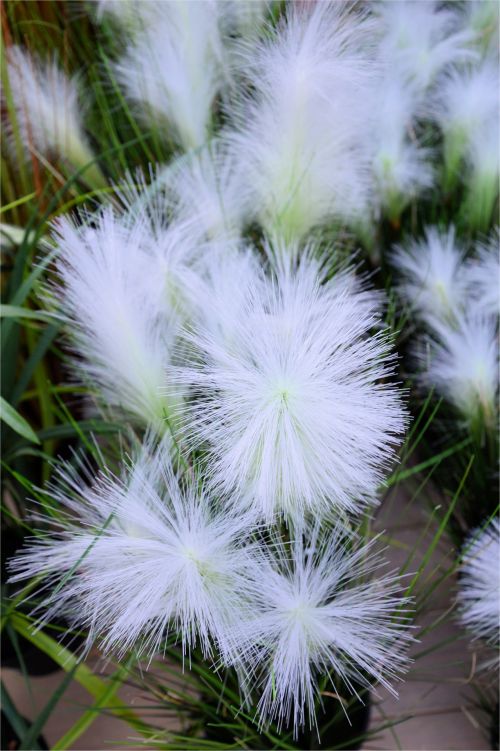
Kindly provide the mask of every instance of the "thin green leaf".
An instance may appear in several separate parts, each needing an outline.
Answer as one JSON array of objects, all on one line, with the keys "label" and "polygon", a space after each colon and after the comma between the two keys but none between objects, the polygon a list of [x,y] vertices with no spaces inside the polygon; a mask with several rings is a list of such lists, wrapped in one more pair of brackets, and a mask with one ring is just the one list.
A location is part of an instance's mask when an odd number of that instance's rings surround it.
[{"label": "thin green leaf", "polygon": [[0,395],[0,420],[4,421],[10,427],[19,435],[28,440],[34,443],[40,444],[40,440],[26,420],[2,397]]}]

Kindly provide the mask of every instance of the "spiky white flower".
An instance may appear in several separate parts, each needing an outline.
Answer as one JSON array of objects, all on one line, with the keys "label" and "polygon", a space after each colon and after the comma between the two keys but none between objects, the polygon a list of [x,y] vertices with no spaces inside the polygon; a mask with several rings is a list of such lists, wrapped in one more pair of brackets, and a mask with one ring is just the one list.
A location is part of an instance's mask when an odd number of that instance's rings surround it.
[{"label": "spiky white flower", "polygon": [[458,177],[460,166],[476,131],[482,127],[484,123],[499,120],[499,83],[498,62],[490,57],[482,61],[479,66],[465,69],[454,69],[440,81],[433,99],[433,113],[444,133],[445,175],[445,189],[451,188]]},{"label": "spiky white flower", "polygon": [[[21,47],[13,46],[7,50],[7,60],[8,84],[12,103],[15,110],[16,124],[7,127],[6,131],[12,154],[17,157],[17,140],[14,132],[18,132],[25,157],[28,161],[34,155],[49,160],[59,156],[65,158],[75,166],[80,167],[94,159],[84,128],[83,119],[83,110],[79,98],[77,77],[68,77],[60,68],[55,59],[43,61],[31,55]],[[91,167],[84,173],[84,177],[100,183],[103,179],[96,167]]]},{"label": "spiky white flower", "polygon": [[270,235],[282,235],[288,240],[302,238],[315,226],[333,219],[344,219],[359,214],[366,203],[369,186],[368,158],[364,134],[369,132],[372,109],[370,105],[370,53],[361,51],[364,42],[369,46],[369,25],[352,8],[348,9],[341,3],[322,2],[311,4],[289,4],[286,17],[269,38],[251,46],[242,52],[252,92],[231,111],[235,130],[226,134],[246,175],[251,192],[255,216]]},{"label": "spiky white flower", "polygon": [[180,157],[163,172],[159,178],[161,182],[166,188],[174,215],[183,221],[194,223],[199,229],[201,235],[210,239],[237,238],[241,232],[248,213],[249,200],[248,193],[241,167],[232,154],[228,153],[220,142],[214,141],[204,149]]},{"label": "spiky white flower", "polygon": [[185,439],[192,444],[208,441],[210,453],[209,473],[214,487],[230,492],[236,490],[268,520],[277,512],[296,519],[309,510],[317,515],[332,510],[357,512],[366,502],[371,502],[405,424],[399,389],[387,382],[381,383],[391,372],[393,361],[385,332],[369,333],[379,322],[379,297],[360,292],[350,273],[320,285],[319,265],[306,256],[295,271],[285,266],[268,279],[257,272],[244,283],[237,306],[214,290],[212,306],[207,315],[209,326],[200,321],[188,339],[200,355],[200,362],[179,370],[178,379],[182,385],[192,385],[200,396],[187,414]]},{"label": "spiky white flower", "polygon": [[402,280],[398,287],[403,298],[416,311],[424,321],[432,325],[435,321],[452,320],[458,315],[467,297],[467,279],[464,270],[464,252],[456,239],[454,226],[450,226],[445,232],[435,227],[427,227],[423,239],[411,239],[406,247],[397,247],[392,256],[392,261]]},{"label": "spiky white flower", "polygon": [[490,236],[487,242],[479,244],[477,250],[477,258],[470,260],[467,265],[467,281],[469,289],[469,295],[474,305],[474,310],[479,311],[485,315],[493,317],[499,315],[500,311],[500,231],[498,227]]},{"label": "spiky white flower", "polygon": [[499,194],[500,158],[500,117],[495,117],[483,122],[472,134],[466,153],[468,171],[465,176],[466,192],[462,211],[470,229],[488,232]]},{"label": "spiky white flower", "polygon": [[288,546],[276,541],[268,558],[257,565],[255,572],[257,605],[254,618],[244,624],[238,637],[240,658],[247,670],[246,684],[262,691],[258,706],[260,724],[276,720],[279,728],[292,722],[295,734],[308,723],[311,728],[316,724],[315,701],[320,698],[319,676],[329,675],[335,693],[343,683],[352,694],[376,681],[395,693],[390,683],[405,666],[404,648],[409,639],[405,624],[404,598],[398,596],[402,581],[396,576],[379,576],[370,582],[366,575],[378,569],[381,562],[374,554],[372,544],[364,545],[346,539],[344,530],[339,526],[329,533],[320,535],[318,525],[303,536],[299,535]]},{"label": "spiky white flower", "polygon": [[224,82],[226,76],[223,47],[221,38],[216,4],[210,0],[170,0],[162,4],[162,14],[150,28],[146,27],[133,39],[125,54],[116,65],[117,78],[129,99],[137,105],[146,122],[156,121],[161,125],[170,124],[172,138],[186,149],[195,148],[205,143],[209,135],[214,101]]},{"label": "spiky white flower", "polygon": [[114,650],[120,655],[133,648],[152,656],[161,646],[164,637],[172,633],[180,636],[184,651],[190,651],[198,642],[206,656],[212,655],[214,643],[222,655],[232,655],[234,621],[245,617],[249,592],[247,569],[251,552],[245,545],[253,529],[251,519],[240,511],[234,514],[226,509],[216,511],[208,497],[185,478],[181,485],[174,474],[164,447],[153,456],[146,449],[138,459],[129,463],[122,479],[102,471],[90,486],[67,465],[58,471],[59,482],[48,490],[64,512],[55,523],[58,532],[33,540],[12,562],[13,581],[20,581],[41,575],[47,576],[47,596],[36,612],[42,611],[42,620],[50,620],[55,613],[64,612],[77,627],[88,629],[88,645],[99,638],[104,651]]},{"label": "spiky white flower", "polygon": [[396,218],[407,203],[423,189],[431,186],[433,179],[433,173],[429,160],[430,152],[418,143],[413,129],[418,109],[418,97],[412,87],[391,70],[389,74],[385,75],[378,86],[377,109],[375,115],[375,123],[372,133],[372,142],[374,150],[373,167],[376,182],[375,199],[392,217]]},{"label": "spiky white flower", "polygon": [[170,389],[168,397],[163,393],[182,314],[182,294],[188,285],[189,271],[187,263],[193,251],[189,233],[180,227],[173,227],[156,234],[140,212],[133,222],[117,218],[109,208],[97,216],[83,219],[89,223],[79,226],[67,216],[57,221],[55,234],[58,245],[57,270],[63,286],[53,287],[60,300],[63,314],[72,324],[71,332],[76,353],[83,358],[73,365],[78,378],[86,377],[98,390],[100,404],[120,409],[140,425],[151,425],[160,430],[166,430],[165,418],[172,418],[181,398],[179,389]]},{"label": "spiky white flower", "polygon": [[454,9],[445,8],[435,0],[399,0],[395,2],[384,0],[373,5],[374,10],[380,21],[380,50],[391,69],[396,70],[398,74],[415,85],[422,92],[427,89],[441,72],[448,66],[475,58],[475,53],[469,48],[474,34],[468,29],[459,28],[459,16]]},{"label": "spiky white flower", "polygon": [[442,396],[454,406],[472,426],[478,422],[494,427],[498,388],[499,356],[497,336],[497,319],[472,315],[463,312],[454,324],[443,322],[434,324],[436,339],[429,342],[429,352],[424,358],[424,370],[422,377],[426,384],[435,387],[437,394]]},{"label": "spiky white flower", "polygon": [[462,576],[459,581],[459,589],[458,598],[461,610],[461,619],[463,624],[477,638],[485,641],[491,646],[498,648],[500,637],[500,521],[496,517],[486,529],[473,531],[464,545],[462,555],[463,561],[461,566]]}]

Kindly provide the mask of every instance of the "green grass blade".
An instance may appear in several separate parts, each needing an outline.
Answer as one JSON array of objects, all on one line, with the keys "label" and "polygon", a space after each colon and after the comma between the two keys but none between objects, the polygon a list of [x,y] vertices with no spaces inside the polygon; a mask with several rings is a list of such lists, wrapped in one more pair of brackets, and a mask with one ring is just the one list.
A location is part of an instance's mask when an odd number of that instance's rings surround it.
[{"label": "green grass blade", "polygon": [[0,420],[4,421],[10,427],[19,435],[31,442],[40,444],[40,440],[29,424],[4,398],[0,396]]},{"label": "green grass blade", "polygon": [[29,751],[34,747],[33,745],[40,734],[47,720],[73,678],[73,674],[76,666],[64,676],[60,684],[53,693],[26,733],[22,737],[19,747],[19,751]]},{"label": "green grass blade", "polygon": [[34,310],[19,306],[4,304],[0,304],[0,318],[31,319],[50,323],[54,322],[54,316],[46,312],[38,310]]},{"label": "green grass blade", "polygon": [[109,696],[107,683],[98,677],[68,649],[64,647],[43,631],[34,629],[32,621],[26,616],[18,612],[11,615],[10,622],[17,632],[28,640],[53,659],[63,670],[72,672],[73,678],[95,699],[99,701],[104,696],[108,695],[107,705],[114,715],[125,721],[141,733],[145,735],[149,734],[150,730],[149,726],[143,722],[127,707],[118,699]]},{"label": "green grass blade", "polygon": [[[3,682],[3,680],[0,685],[2,710],[18,737],[21,738],[28,732],[28,727],[23,717],[20,716],[15,707],[9,695]],[[37,751],[41,748],[34,740],[30,748],[34,751]]]}]

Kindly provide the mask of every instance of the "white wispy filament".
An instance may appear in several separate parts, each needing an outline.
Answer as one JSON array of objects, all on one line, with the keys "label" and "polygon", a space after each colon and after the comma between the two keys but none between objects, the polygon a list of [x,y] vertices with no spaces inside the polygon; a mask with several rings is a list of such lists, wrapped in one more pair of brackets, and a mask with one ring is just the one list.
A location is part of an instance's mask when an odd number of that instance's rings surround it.
[{"label": "white wispy filament", "polygon": [[209,472],[213,486],[227,492],[238,491],[268,520],[277,512],[292,517],[301,517],[306,509],[316,514],[334,509],[355,512],[372,499],[406,423],[399,389],[382,380],[391,374],[393,363],[385,333],[371,333],[371,328],[379,324],[379,297],[361,291],[352,272],[320,285],[318,264],[306,257],[295,271],[280,270],[275,277],[265,278],[247,263],[246,280],[238,292],[238,305],[227,302],[224,272],[219,290],[215,271],[211,306],[207,299],[208,310],[188,338],[199,354],[200,363],[180,369],[177,377],[182,386],[193,386],[198,396],[186,418],[185,440],[192,445],[207,441],[210,454]]},{"label": "white wispy filament", "polygon": [[436,323],[428,344],[429,352],[423,356],[425,367],[422,378],[425,383],[436,388],[436,392],[452,403],[471,426],[484,423],[490,427],[494,427],[497,405],[499,354],[496,317],[486,317],[479,315],[461,313],[454,325],[447,322],[440,324]]},{"label": "white wispy filament", "polygon": [[181,220],[193,223],[203,237],[214,240],[239,237],[249,212],[249,202],[248,193],[241,167],[232,154],[218,141],[212,141],[206,148],[180,157],[166,168],[158,178],[165,187],[173,214]]},{"label": "white wispy filament", "polygon": [[[30,159],[32,154],[50,160],[56,157],[64,157],[74,165],[80,167],[94,159],[83,125],[83,110],[79,98],[77,78],[66,76],[54,59],[45,61],[32,56],[20,47],[14,46],[8,49],[7,54],[9,88],[16,117],[15,127],[18,131],[25,158]],[[13,155],[17,156],[16,140],[13,129],[8,126],[6,130]],[[101,175],[90,168],[85,174],[97,180]]]},{"label": "white wispy filament", "polygon": [[252,197],[254,214],[267,232],[290,240],[304,237],[313,227],[331,219],[347,219],[360,213],[366,202],[369,185],[368,155],[362,135],[369,133],[370,107],[370,55],[361,51],[364,42],[369,46],[366,21],[340,3],[321,2],[307,5],[289,4],[285,19],[266,41],[250,45],[243,62],[252,92],[230,112],[237,129],[227,136],[246,174]]},{"label": "white wispy filament", "polygon": [[392,67],[380,81],[377,88],[377,106],[374,118],[375,122],[372,135],[374,152],[373,159],[373,168],[376,184],[375,199],[391,218],[397,218],[407,203],[423,189],[431,186],[433,179],[433,172],[429,162],[429,151],[417,142],[414,129],[418,108],[418,95],[413,86],[398,76]]},{"label": "white wispy filament", "polygon": [[221,88],[227,75],[217,9],[217,4],[208,0],[171,0],[160,4],[161,12],[152,24],[148,24],[139,31],[116,66],[117,77],[128,98],[138,105],[139,111],[147,123],[155,122],[161,126],[169,125],[172,138],[186,149],[199,147],[208,139],[214,100]]},{"label": "white wispy filament", "polygon": [[129,466],[121,479],[102,472],[90,486],[68,466],[58,470],[58,483],[49,490],[64,512],[56,523],[60,530],[46,537],[34,539],[12,563],[13,581],[20,581],[42,574],[46,576],[47,597],[42,607],[44,621],[63,611],[77,627],[88,629],[88,645],[98,638],[104,651],[112,650],[121,656],[132,647],[153,657],[166,636],[172,634],[181,639],[184,651],[190,651],[198,642],[206,656],[213,654],[214,644],[221,655],[232,655],[234,622],[244,617],[249,585],[246,573],[250,552],[244,545],[252,531],[251,521],[246,514],[215,511],[206,495],[190,483],[179,484],[169,463],[168,452],[164,450],[153,456],[146,452]]},{"label": "white wispy filament", "polygon": [[496,228],[485,243],[478,243],[476,257],[467,262],[466,275],[468,286],[468,296],[475,309],[484,315],[494,317],[500,315],[500,229]]},{"label": "white wispy filament", "polygon": [[475,36],[470,29],[459,27],[460,17],[455,9],[444,7],[435,0],[399,0],[395,2],[387,0],[372,4],[380,20],[380,50],[388,65],[409,82],[423,92],[430,86],[439,74],[452,65],[475,59],[476,55],[470,46]]},{"label": "white wispy filament", "polygon": [[[500,522],[497,517],[487,528],[482,531],[476,530],[470,534],[463,548],[463,561],[461,566],[462,576],[459,581],[459,589],[458,598],[461,611],[461,618],[462,622],[476,638],[483,640],[491,646],[498,648],[500,628]],[[494,663],[498,666],[498,654]]]},{"label": "white wispy filament", "polygon": [[376,580],[367,581],[367,575],[380,567],[380,561],[373,553],[372,545],[360,545],[346,539],[344,530],[337,526],[331,533],[321,535],[317,526],[288,545],[276,542],[266,562],[260,562],[256,578],[258,608],[256,617],[244,624],[239,640],[240,657],[246,665],[248,683],[262,691],[258,706],[261,726],[270,720],[278,722],[278,728],[292,724],[295,733],[306,725],[316,726],[314,702],[319,696],[318,677],[330,674],[336,694],[343,683],[352,694],[376,681],[395,693],[390,683],[405,666],[404,646],[408,643],[405,612],[400,609],[405,600],[397,594],[402,582],[398,577],[377,574]]},{"label": "white wispy filament", "polygon": [[165,418],[172,418],[181,397],[180,391],[171,389],[168,398],[161,393],[167,382],[167,374],[182,316],[182,294],[188,275],[188,261],[192,252],[189,238],[181,228],[173,227],[161,233],[155,232],[143,213],[138,211],[133,221],[117,218],[111,209],[106,209],[90,224],[79,226],[66,216],[56,223],[55,236],[58,245],[57,270],[63,284],[53,288],[59,299],[63,315],[67,318],[76,353],[81,357],[74,364],[74,371],[79,380],[88,380],[97,390],[101,405],[116,408],[138,424],[166,430]]},{"label": "white wispy filament", "polygon": [[431,324],[445,320],[452,321],[461,310],[467,298],[468,283],[464,270],[465,251],[457,241],[454,227],[450,226],[447,230],[443,231],[435,227],[426,227],[424,238],[411,240],[406,247],[397,247],[392,256],[392,261],[400,276],[399,291],[403,299],[412,309],[417,311],[421,319]]}]

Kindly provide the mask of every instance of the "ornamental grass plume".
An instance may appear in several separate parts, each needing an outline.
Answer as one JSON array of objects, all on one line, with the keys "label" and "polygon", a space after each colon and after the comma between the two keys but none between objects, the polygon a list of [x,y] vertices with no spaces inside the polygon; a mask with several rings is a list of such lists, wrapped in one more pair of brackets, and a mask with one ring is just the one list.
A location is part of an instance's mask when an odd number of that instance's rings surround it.
[{"label": "ornamental grass plume", "polygon": [[486,123],[499,121],[499,98],[498,94],[500,82],[497,60],[491,55],[481,61],[479,65],[452,69],[439,81],[433,98],[432,111],[444,135],[444,158],[443,187],[445,191],[453,190],[460,178],[460,171],[472,147],[477,131],[481,132]]},{"label": "ornamental grass plume", "polygon": [[301,239],[314,227],[330,221],[345,221],[360,214],[367,203],[370,184],[369,157],[365,135],[370,133],[373,59],[370,50],[370,25],[365,16],[340,3],[325,2],[305,5],[293,4],[289,6],[287,16],[267,38],[242,49],[243,66],[247,74],[250,90],[228,109],[233,128],[226,131],[226,137],[246,175],[253,208],[253,215],[269,235],[281,237],[288,241]]},{"label": "ornamental grass plume", "polygon": [[76,628],[88,629],[87,647],[99,638],[101,648],[122,656],[132,648],[151,657],[160,650],[167,636],[174,633],[181,641],[184,653],[189,653],[198,643],[206,657],[214,654],[215,648],[221,656],[234,656],[233,632],[251,601],[247,568],[253,554],[249,539],[254,529],[252,519],[240,509],[234,514],[226,508],[216,509],[208,496],[186,477],[178,481],[170,464],[168,444],[163,443],[155,454],[146,445],[139,457],[128,463],[121,478],[103,471],[90,484],[69,465],[64,465],[57,471],[57,482],[50,487],[50,495],[60,506],[62,514],[55,524],[57,531],[34,539],[12,562],[13,583],[44,574],[46,598],[36,612],[42,611],[41,622],[49,621],[55,614],[64,614]]},{"label": "ornamental grass plume", "polygon": [[431,226],[426,228],[423,239],[411,239],[405,247],[396,247],[391,259],[400,279],[398,289],[402,298],[418,315],[421,320],[432,326],[437,322],[454,321],[463,307],[467,296],[468,284],[464,268],[465,252],[456,238],[455,228],[451,226],[443,231]]},{"label": "ornamental grass plume", "polygon": [[[199,361],[179,369],[175,382],[199,395],[186,410],[185,442],[193,446],[208,445],[209,455],[208,470],[211,486],[228,494],[235,492],[269,522],[277,513],[294,520],[305,513],[356,512],[372,501],[406,423],[400,390],[389,382],[394,363],[387,335],[383,330],[371,331],[380,325],[379,296],[360,291],[351,272],[320,285],[320,264],[305,256],[294,270],[285,266],[267,277],[247,267],[248,279],[240,293],[238,305],[226,305],[223,291],[215,285],[206,316],[209,326],[201,321],[187,336],[189,344],[199,353]],[[218,331],[230,331],[230,339],[222,340]]]},{"label": "ornamental grass plume", "polygon": [[461,211],[463,220],[471,231],[487,232],[495,215],[495,208],[498,204],[500,167],[500,152],[499,148],[500,132],[498,115],[500,111],[497,105],[497,117],[485,121],[476,129],[471,137],[465,156],[467,168],[465,179],[465,195]]},{"label": "ornamental grass plume", "polygon": [[405,248],[397,247],[392,255],[392,262],[400,277],[399,292],[406,305],[416,313],[417,324],[421,326],[423,334],[417,337],[414,348],[420,365],[419,379],[424,386],[434,388],[437,394],[453,405],[471,430],[494,427],[497,411],[499,353],[497,340],[498,318],[498,238],[490,237],[490,246],[478,245],[475,257],[466,260],[465,250],[457,241],[454,227],[450,226],[446,231],[431,227],[426,228],[423,240],[412,240]]},{"label": "ornamental grass plume", "polygon": [[[268,720],[276,721],[279,728],[292,725],[295,738],[299,729],[316,727],[315,702],[320,696],[320,676],[331,675],[335,693],[343,683],[354,695],[374,680],[394,692],[390,683],[406,666],[405,648],[409,639],[404,599],[398,593],[401,587],[401,577],[379,574],[381,560],[373,553],[373,542],[366,545],[347,538],[345,529],[340,525],[325,533],[317,523],[296,535],[288,545],[278,540],[272,547],[266,560],[259,562],[255,577],[257,605],[255,616],[244,624],[239,640],[240,659],[244,661],[248,684],[258,687],[260,695],[258,706],[259,722],[264,726]],[[367,575],[376,572],[377,578],[368,582]]]},{"label": "ornamental grass plume", "polygon": [[58,246],[56,267],[61,285],[53,285],[53,291],[61,306],[61,315],[66,319],[76,356],[73,368],[77,380],[89,382],[97,391],[97,397],[101,407],[111,407],[133,422],[145,427],[153,426],[162,433],[175,421],[176,411],[183,399],[180,389],[170,389],[168,396],[163,393],[181,323],[184,318],[184,295],[189,286],[189,261],[193,253],[191,235],[186,227],[173,226],[157,234],[140,212],[132,222],[116,217],[111,209],[106,209],[96,217],[83,217],[84,223],[80,225],[65,216],[55,225],[55,236]]},{"label": "ornamental grass plume", "polygon": [[91,4],[96,8],[98,20],[102,21],[103,18],[111,18],[117,26],[121,27],[129,34],[134,35],[142,30],[151,29],[161,17],[162,13],[162,8],[165,3],[163,0],[141,0],[139,3],[134,0],[97,0]]},{"label": "ornamental grass plume", "polygon": [[476,639],[483,641],[498,652],[492,664],[499,668],[498,648],[500,640],[500,521],[496,517],[485,529],[472,531],[463,546],[461,570],[462,575],[459,581],[458,598],[462,623]]},{"label": "ornamental grass plume", "polygon": [[468,297],[475,310],[486,316],[498,317],[500,313],[500,228],[497,227],[490,235],[485,242],[478,242],[476,249],[476,257],[469,260],[467,264],[466,273],[468,288]]},{"label": "ornamental grass plume", "polygon": [[399,0],[395,2],[383,0],[373,5],[379,23],[380,53],[392,70],[396,70],[403,79],[411,83],[423,94],[436,79],[438,75],[451,66],[475,59],[478,55],[470,48],[475,34],[468,28],[460,28],[460,14],[453,8],[444,6],[435,0]]},{"label": "ornamental grass plume", "polygon": [[495,429],[497,410],[499,362],[498,333],[498,319],[494,317],[487,317],[462,312],[454,324],[447,322],[435,324],[432,334],[428,339],[428,353],[422,355],[423,365],[422,380],[428,386],[434,387],[438,393],[454,406],[472,430],[485,426],[491,430]]},{"label": "ornamental grass plume", "polygon": [[171,138],[185,150],[201,147],[207,140],[211,132],[213,103],[227,80],[228,74],[216,4],[210,0],[193,0],[186,2],[179,0],[171,0],[161,4],[161,14],[151,26],[146,26],[139,31],[130,42],[125,53],[115,66],[116,76],[128,99],[133,102],[146,125],[168,126]]},{"label": "ornamental grass plume", "polygon": [[203,149],[180,157],[166,168],[157,180],[165,186],[168,201],[171,205],[172,214],[181,221],[192,222],[199,230],[201,236],[209,240],[235,239],[240,236],[249,213],[249,203],[248,190],[240,164],[220,141],[213,141]]},{"label": "ornamental grass plume", "polygon": [[500,19],[500,9],[496,0],[470,0],[464,4],[463,10],[465,17],[464,24],[473,34],[473,45],[485,54],[489,54],[494,49],[498,50],[499,41]]},{"label": "ornamental grass plume", "polygon": [[79,95],[77,76],[69,77],[60,68],[55,58],[44,62],[17,45],[7,49],[7,73],[9,100],[5,99],[6,107],[11,101],[15,115],[15,121],[7,121],[5,132],[13,159],[19,158],[18,142],[22,149],[24,158],[27,162],[34,157],[49,161],[62,157],[71,165],[79,169],[85,167],[83,178],[91,184],[100,187],[106,182],[97,165],[90,163],[96,160],[84,130],[83,111]]},{"label": "ornamental grass plume", "polygon": [[381,79],[377,89],[377,107],[375,115],[375,124],[371,135],[374,150],[373,159],[373,167],[375,186],[373,191],[376,214],[386,213],[392,221],[396,221],[407,204],[426,188],[433,184],[433,170],[430,164],[430,150],[422,146],[416,139],[414,128],[420,107],[418,94],[410,84],[390,70]]}]

